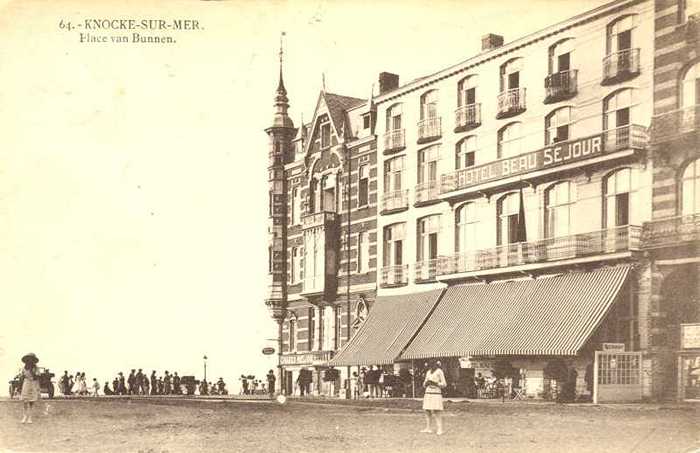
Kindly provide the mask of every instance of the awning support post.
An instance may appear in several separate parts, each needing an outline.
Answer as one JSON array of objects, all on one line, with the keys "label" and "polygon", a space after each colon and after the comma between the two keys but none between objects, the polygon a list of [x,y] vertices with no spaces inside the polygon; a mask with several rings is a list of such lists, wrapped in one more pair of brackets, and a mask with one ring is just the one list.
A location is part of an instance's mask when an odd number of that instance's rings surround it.
[{"label": "awning support post", "polygon": [[416,370],[415,367],[415,360],[411,360],[412,372],[411,377],[412,375],[412,398],[414,398],[416,397],[415,378],[415,374]]}]

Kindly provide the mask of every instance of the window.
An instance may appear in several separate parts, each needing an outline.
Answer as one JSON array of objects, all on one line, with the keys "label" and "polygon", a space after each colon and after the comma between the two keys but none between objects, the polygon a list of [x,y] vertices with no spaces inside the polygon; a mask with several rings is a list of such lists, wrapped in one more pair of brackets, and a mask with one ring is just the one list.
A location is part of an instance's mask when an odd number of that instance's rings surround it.
[{"label": "window", "polygon": [[309,307],[308,310],[308,350],[311,351],[314,349],[315,335],[315,311],[314,307]]},{"label": "window", "polygon": [[371,128],[372,116],[371,112],[369,113],[367,113],[362,116],[363,124],[363,129],[369,129]]},{"label": "window", "polygon": [[439,146],[431,146],[431,147],[418,151],[418,168],[417,181],[418,185],[429,184],[434,184],[437,180],[437,165],[439,157]]},{"label": "window", "polygon": [[573,193],[574,185],[567,181],[551,185],[545,192],[545,238],[551,238],[572,235],[572,211],[575,200],[575,196]]},{"label": "window", "polygon": [[403,264],[403,241],[405,237],[405,223],[401,223],[388,226],[384,228],[384,250],[383,263],[385,267],[394,266],[399,266]]},{"label": "window", "polygon": [[268,247],[268,272],[271,273],[273,272],[273,249],[272,247]]},{"label": "window", "polygon": [[697,62],[685,72],[681,87],[682,92],[681,95],[681,107],[684,108],[700,105],[700,62]]},{"label": "window", "polygon": [[521,123],[517,122],[515,123],[511,123],[502,128],[498,133],[497,159],[516,156],[521,153],[521,143],[522,139],[521,132]]},{"label": "window", "polygon": [[682,14],[681,23],[684,19],[682,18],[684,17],[686,21],[689,16],[697,15],[700,11],[700,0],[682,0],[679,2],[680,6],[679,9],[681,9],[680,13]]},{"label": "window", "polygon": [[520,203],[519,193],[513,192],[502,197],[497,204],[497,245],[502,245],[516,243],[518,242],[519,208],[519,201]]},{"label": "window", "polygon": [[421,120],[436,118],[438,117],[438,90],[433,90],[424,94],[421,98],[421,107],[420,116]]},{"label": "window", "polygon": [[558,142],[567,141],[572,136],[573,110],[571,107],[562,107],[552,112],[546,117],[545,124],[545,145],[550,145]]},{"label": "window", "polygon": [[342,319],[341,314],[341,310],[339,306],[333,306],[334,318],[334,342],[333,340],[334,347],[334,351],[340,348],[341,327]]},{"label": "window", "polygon": [[291,283],[296,284],[300,282],[302,277],[301,276],[301,271],[302,251],[296,247],[292,249],[291,272]]},{"label": "window", "polygon": [[384,176],[384,192],[386,193],[402,190],[402,174],[404,167],[404,156],[398,157],[385,161],[384,168],[385,171]]},{"label": "window", "polygon": [[549,74],[553,74],[560,73],[571,70],[572,66],[572,54],[574,46],[574,39],[567,39],[557,43],[549,48]]},{"label": "window", "polygon": [[325,307],[320,307],[318,310],[318,350],[323,350],[324,348],[325,327],[324,310]]},{"label": "window", "polygon": [[358,206],[365,206],[369,204],[369,165],[364,165],[359,167],[358,176],[359,180],[358,187]]},{"label": "window", "polygon": [[322,210],[328,212],[337,212],[336,186],[336,176],[337,175],[333,174],[323,176],[322,181]]},{"label": "window", "polygon": [[369,271],[369,233],[364,231],[358,233],[357,248],[358,246],[357,269],[357,273],[363,273]]},{"label": "window", "polygon": [[330,146],[331,128],[331,127],[330,123],[325,123],[321,125],[321,148],[326,148]]},{"label": "window", "polygon": [[468,136],[456,144],[455,165],[455,170],[472,167],[476,164],[475,156],[477,148],[477,136]]},{"label": "window", "polygon": [[464,252],[468,250],[474,250],[478,248],[478,227],[479,225],[477,215],[476,203],[468,203],[458,208],[455,214],[455,222],[456,226],[455,237],[455,252]]},{"label": "window", "polygon": [[682,176],[681,191],[681,214],[685,216],[700,213],[700,158],[690,163],[685,169]]},{"label": "window", "polygon": [[604,180],[604,185],[605,201],[604,208],[605,228],[609,229],[630,224],[630,210],[634,203],[633,197],[636,186],[636,172],[628,168],[623,168],[608,175]]},{"label": "window", "polygon": [[390,131],[401,130],[402,126],[402,104],[395,104],[387,110],[386,117],[386,131],[389,132]]},{"label": "window", "polygon": [[604,119],[603,129],[608,132],[606,135],[606,145],[610,148],[629,145],[630,139],[630,131],[628,126],[632,123],[634,108],[634,100],[635,92],[631,89],[624,89],[616,92],[607,97],[604,102]]},{"label": "window", "polygon": [[304,233],[303,262],[303,273],[305,284],[305,289],[309,290],[316,289],[322,280],[324,271],[322,258],[321,254],[323,253],[324,247],[322,232],[319,230],[311,230]]},{"label": "window", "polygon": [[288,323],[289,339],[289,352],[296,352],[297,334],[297,319],[295,314],[291,312],[290,318]]},{"label": "window", "polygon": [[440,228],[440,219],[439,215],[432,215],[418,220],[418,232],[417,261],[419,262],[437,259],[438,253],[438,235]]},{"label": "window", "polygon": [[500,91],[502,92],[520,88],[520,72],[522,68],[522,58],[517,58],[506,63],[501,66],[500,71],[501,76],[500,79]]},{"label": "window", "polygon": [[629,15],[616,20],[607,26],[607,38],[606,42],[608,55],[619,52],[623,52],[632,48],[632,37],[633,31],[636,25],[636,15]]},{"label": "window", "polygon": [[291,215],[291,222],[294,226],[301,223],[302,200],[301,195],[301,191],[299,187],[295,187],[292,191],[292,202],[291,206],[292,210]]},{"label": "window", "polygon": [[478,77],[476,75],[472,75],[465,78],[459,82],[458,87],[458,107],[463,107],[468,105],[472,105],[476,103],[476,90],[478,81]]}]

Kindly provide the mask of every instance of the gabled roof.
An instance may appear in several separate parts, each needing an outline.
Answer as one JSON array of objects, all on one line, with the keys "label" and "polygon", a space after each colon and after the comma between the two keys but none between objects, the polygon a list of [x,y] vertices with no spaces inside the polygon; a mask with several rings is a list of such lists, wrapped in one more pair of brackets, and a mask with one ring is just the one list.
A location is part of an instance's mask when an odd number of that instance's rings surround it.
[{"label": "gabled roof", "polygon": [[349,109],[366,103],[368,100],[328,93],[322,93],[325,99],[331,118],[331,120],[338,134],[340,133],[341,127],[345,119],[345,112]]}]

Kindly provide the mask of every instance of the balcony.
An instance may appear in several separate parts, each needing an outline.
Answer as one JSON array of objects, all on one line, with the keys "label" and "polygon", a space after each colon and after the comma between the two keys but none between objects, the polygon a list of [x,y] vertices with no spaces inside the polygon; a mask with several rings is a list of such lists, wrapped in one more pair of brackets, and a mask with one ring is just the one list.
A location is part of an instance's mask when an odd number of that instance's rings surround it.
[{"label": "balcony", "polygon": [[640,48],[628,49],[607,55],[603,60],[603,77],[601,83],[603,85],[608,85],[622,82],[636,77],[640,72]]},{"label": "balcony", "polygon": [[691,215],[675,217],[648,222],[643,225],[642,240],[642,247],[647,249],[674,246],[681,245],[686,243],[700,241],[700,214],[693,214]]},{"label": "balcony", "polygon": [[440,138],[442,134],[441,129],[441,117],[431,117],[426,119],[419,121],[417,125],[418,127],[418,137],[417,144],[427,143],[436,140]]},{"label": "balcony", "polygon": [[[641,228],[637,226],[625,226],[605,230],[546,239],[530,242],[515,243],[487,249],[475,250],[449,256],[441,256],[438,262],[437,275],[442,276],[452,275],[458,278],[478,275],[487,271],[548,263],[557,263],[566,264],[570,260],[594,261],[609,258],[613,255],[639,250],[640,244]],[[520,269],[509,269],[515,271]],[[473,275],[463,275],[469,273]]]},{"label": "balcony", "polygon": [[294,352],[282,354],[279,358],[280,365],[316,365],[320,366],[325,365],[334,357],[334,351],[330,350],[324,350],[322,351]]},{"label": "balcony", "polygon": [[538,177],[555,172],[557,167],[569,167],[589,165],[587,161],[594,159],[598,162],[603,158],[615,159],[621,157],[625,157],[636,150],[647,149],[648,137],[645,127],[638,125],[628,125],[589,136],[556,143],[548,147],[479,165],[466,168],[442,175],[440,187],[441,199],[462,195],[453,192],[498,187],[518,181],[521,176]]},{"label": "balcony", "polygon": [[423,283],[435,281],[437,275],[437,271],[438,259],[432,259],[423,261],[416,262],[415,267],[415,283]]},{"label": "balcony", "polygon": [[499,119],[511,117],[520,114],[526,110],[526,88],[515,88],[504,91],[498,95],[498,108],[496,118]]},{"label": "balcony", "polygon": [[388,266],[381,268],[380,277],[380,286],[383,288],[397,287],[407,285],[408,281],[408,265],[396,265],[392,266]]},{"label": "balcony", "polygon": [[577,94],[577,70],[569,70],[551,74],[545,78],[545,82],[546,96],[544,102],[546,104],[557,102],[569,99],[573,97]]},{"label": "balcony", "polygon": [[338,214],[336,212],[328,211],[322,211],[322,212],[307,214],[302,216],[301,220],[303,229],[306,229],[318,227],[334,226],[337,225],[338,218]]},{"label": "balcony", "polygon": [[384,215],[391,214],[407,210],[408,208],[408,190],[396,190],[398,191],[386,192],[382,195],[380,214]]},{"label": "balcony", "polygon": [[437,180],[432,180],[416,185],[415,190],[415,197],[414,206],[416,207],[425,206],[436,203],[440,201],[439,196],[440,192]]},{"label": "balcony", "polygon": [[400,151],[405,149],[405,133],[404,129],[397,129],[386,132],[384,136],[384,146],[383,155],[392,154]]},{"label": "balcony", "polygon": [[651,133],[651,143],[655,145],[679,138],[685,134],[691,133],[697,131],[700,125],[700,105],[693,106],[679,109],[658,115],[655,115],[652,120]]},{"label": "balcony", "polygon": [[480,126],[481,122],[481,104],[479,103],[465,105],[455,110],[455,126],[454,133],[464,132]]}]

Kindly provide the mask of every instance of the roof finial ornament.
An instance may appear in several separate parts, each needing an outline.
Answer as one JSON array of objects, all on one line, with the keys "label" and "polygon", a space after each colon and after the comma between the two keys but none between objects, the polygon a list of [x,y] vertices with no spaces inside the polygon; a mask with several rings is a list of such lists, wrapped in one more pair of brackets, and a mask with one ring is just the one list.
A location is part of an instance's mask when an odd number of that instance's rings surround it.
[{"label": "roof finial ornament", "polygon": [[280,39],[279,62],[279,80],[277,92],[281,92],[286,94],[286,89],[284,88],[283,77],[283,53],[284,55],[283,48],[283,37],[286,36],[286,32],[282,31],[280,35]]},{"label": "roof finial ornament", "polygon": [[322,92],[326,92],[325,72],[322,72]]}]

